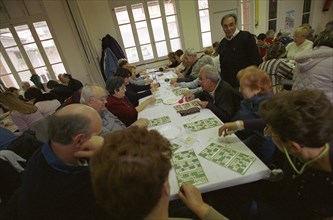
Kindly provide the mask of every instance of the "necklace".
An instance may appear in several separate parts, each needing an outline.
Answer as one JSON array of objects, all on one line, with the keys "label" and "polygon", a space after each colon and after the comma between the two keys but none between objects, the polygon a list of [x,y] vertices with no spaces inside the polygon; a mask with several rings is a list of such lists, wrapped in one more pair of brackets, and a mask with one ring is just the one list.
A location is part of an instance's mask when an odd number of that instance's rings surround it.
[{"label": "necklace", "polygon": [[301,168],[302,169],[298,170],[291,159],[285,146],[283,146],[284,150],[284,154],[285,153],[288,160],[293,169],[296,173],[300,175],[301,174],[304,172],[305,168],[309,166],[309,165],[323,157],[328,150],[329,148],[329,146],[327,142],[324,146],[324,148],[320,153],[320,154],[316,156],[316,157],[311,160],[307,161]]}]

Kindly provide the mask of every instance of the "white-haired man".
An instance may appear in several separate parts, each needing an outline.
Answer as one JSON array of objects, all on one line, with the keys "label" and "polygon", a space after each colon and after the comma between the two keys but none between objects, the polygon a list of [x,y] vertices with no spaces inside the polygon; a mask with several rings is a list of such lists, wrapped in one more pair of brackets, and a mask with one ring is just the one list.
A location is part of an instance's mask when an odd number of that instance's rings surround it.
[{"label": "white-haired man", "polygon": [[[119,130],[126,128],[125,124],[121,121],[114,115],[108,110],[107,110],[105,106],[107,97],[108,95],[106,91],[106,90],[99,86],[95,85],[86,85],[82,88],[80,102],[91,107],[97,111],[100,115],[102,120],[102,130],[100,135],[103,136],[111,132]],[[132,124],[135,125],[143,127],[147,127],[148,125],[148,120],[146,119],[138,119],[137,121]]]},{"label": "white-haired man", "polygon": [[185,93],[186,100],[189,101],[195,98],[199,98],[201,100],[199,104],[203,108],[207,108],[211,110],[214,114],[224,122],[228,122],[234,115],[239,109],[241,99],[239,93],[235,90],[226,82],[221,79],[219,72],[217,68],[211,65],[204,65],[200,70],[199,78],[201,86],[204,91],[193,93]]}]

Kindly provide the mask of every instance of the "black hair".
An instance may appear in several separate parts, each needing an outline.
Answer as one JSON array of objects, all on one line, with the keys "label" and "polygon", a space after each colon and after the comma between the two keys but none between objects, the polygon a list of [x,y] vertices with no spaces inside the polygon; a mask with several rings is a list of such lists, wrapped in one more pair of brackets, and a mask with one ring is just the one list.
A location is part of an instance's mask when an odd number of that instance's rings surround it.
[{"label": "black hair", "polygon": [[131,77],[132,74],[128,69],[120,67],[118,68],[117,69],[115,73],[115,76],[120,76],[118,77],[126,78]]},{"label": "black hair", "polygon": [[119,89],[125,82],[124,78],[119,76],[113,76],[115,77],[110,77],[106,82],[106,90],[108,90],[110,94],[111,95],[115,94],[115,91],[119,91]]},{"label": "black hair", "polygon": [[266,34],[262,33],[258,35],[257,39],[260,40],[264,40],[266,38]]},{"label": "black hair", "polygon": [[58,83],[57,81],[53,80],[49,80],[47,83],[47,88],[49,89],[53,89],[55,85],[59,84]]}]

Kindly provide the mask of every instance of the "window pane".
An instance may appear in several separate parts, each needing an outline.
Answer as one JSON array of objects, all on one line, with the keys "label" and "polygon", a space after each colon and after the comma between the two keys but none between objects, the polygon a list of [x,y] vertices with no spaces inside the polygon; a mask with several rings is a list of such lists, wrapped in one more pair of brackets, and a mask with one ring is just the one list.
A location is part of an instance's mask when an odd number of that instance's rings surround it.
[{"label": "window pane", "polygon": [[34,42],[34,40],[30,30],[28,26],[29,25],[22,25],[20,26],[16,26],[15,29],[22,43],[23,44],[27,43]]},{"label": "window pane", "polygon": [[277,18],[277,0],[269,0],[269,19],[272,19]]},{"label": "window pane", "polygon": [[302,24],[307,23],[309,23],[309,18],[310,14],[308,12],[307,14],[303,14],[302,19]]},{"label": "window pane", "polygon": [[36,43],[34,43],[30,44],[24,45],[25,50],[28,56],[33,67],[37,67],[45,65],[43,60],[37,47]]},{"label": "window pane", "polygon": [[121,24],[129,23],[130,22],[126,6],[122,6],[124,7],[118,7],[114,9],[115,11],[115,12],[119,26]]},{"label": "window pane", "polygon": [[132,29],[130,24],[125,25],[119,26],[119,27],[124,44],[125,48],[135,46],[135,41],[134,41]]},{"label": "window pane", "polygon": [[131,4],[133,16],[135,21],[141,21],[146,19],[144,10],[143,5],[144,4],[141,3],[132,5]]},{"label": "window pane", "polygon": [[131,48],[125,49],[127,58],[128,58],[128,62],[130,63],[134,63],[139,61],[139,59],[137,51],[135,47]]},{"label": "window pane", "polygon": [[15,46],[16,44],[16,43],[9,29],[10,28],[3,28],[5,29],[0,29],[0,40],[4,47],[6,47]]},{"label": "window pane", "polygon": [[51,77],[46,67],[41,67],[43,68],[36,68],[35,70],[36,72],[40,77],[42,83],[47,83],[51,78]]},{"label": "window pane", "polygon": [[178,26],[176,19],[176,16],[170,16],[166,17],[166,19],[169,33],[169,37],[172,38],[179,37],[179,33]]},{"label": "window pane", "polygon": [[311,6],[311,0],[304,0],[303,9],[303,13],[308,12],[310,12]]},{"label": "window pane", "polygon": [[164,1],[165,9],[165,14],[167,15],[171,15],[175,14],[175,4],[174,0],[166,0]]},{"label": "window pane", "polygon": [[200,10],[199,12],[200,18],[201,32],[211,31],[210,30],[210,26],[209,13],[208,9],[204,10]]},{"label": "window pane", "polygon": [[156,43],[157,56],[160,57],[165,56],[169,53],[168,52],[167,46],[165,41],[160,42]]},{"label": "window pane", "polygon": [[143,22],[137,22],[136,25],[137,32],[140,44],[140,45],[150,43],[150,39],[149,35],[146,21],[141,21]]},{"label": "window pane", "polygon": [[152,1],[147,3],[148,7],[148,9],[150,17],[151,18],[161,17],[160,7],[159,6],[159,2],[157,1]]},{"label": "window pane", "polygon": [[50,32],[47,24],[46,21],[43,21],[34,23],[33,24],[36,30],[37,34],[38,35],[40,40],[44,40],[47,39],[52,38],[52,36]]},{"label": "window pane", "polygon": [[55,45],[53,40],[47,40],[42,42],[43,47],[48,58],[50,63],[52,64],[54,63],[61,62],[61,58],[60,57],[57,49]]},{"label": "window pane", "polygon": [[20,88],[12,74],[8,75],[5,75],[0,77],[1,80],[5,86],[5,87],[9,88],[10,87]]},{"label": "window pane", "polygon": [[4,58],[0,52],[0,75],[5,75],[10,73],[11,72],[5,60],[4,59]]},{"label": "window pane", "polygon": [[177,51],[175,50],[181,49],[181,45],[180,38],[178,38],[170,40],[171,46],[172,51]]},{"label": "window pane", "polygon": [[152,28],[155,41],[158,41],[165,40],[164,27],[163,29],[162,19],[160,18],[156,19],[151,20]]},{"label": "window pane", "polygon": [[28,69],[27,71],[19,72],[18,74],[21,80],[21,81],[25,81],[29,82],[32,86],[34,84],[30,81],[31,75],[31,73]]},{"label": "window pane", "polygon": [[269,25],[268,30],[272,30],[271,29],[275,31],[276,31],[276,26],[277,20],[271,20],[270,22],[269,20]]},{"label": "window pane", "polygon": [[53,70],[56,76],[59,74],[66,72],[66,71],[63,64],[61,63],[53,65],[52,66]]},{"label": "window pane", "polygon": [[198,3],[199,9],[208,9],[208,0],[198,0]]},{"label": "window pane", "polygon": [[147,44],[149,45],[145,45],[141,46],[141,49],[143,57],[144,60],[153,59],[154,57],[152,49],[151,44]]},{"label": "window pane", "polygon": [[18,48],[19,47],[14,47],[10,48],[7,48],[6,51],[13,65],[17,71],[25,70],[28,69],[28,68],[23,58],[21,53]]},{"label": "window pane", "polygon": [[203,47],[207,47],[212,45],[211,38],[211,32],[205,32],[207,33],[202,33],[202,37]]}]

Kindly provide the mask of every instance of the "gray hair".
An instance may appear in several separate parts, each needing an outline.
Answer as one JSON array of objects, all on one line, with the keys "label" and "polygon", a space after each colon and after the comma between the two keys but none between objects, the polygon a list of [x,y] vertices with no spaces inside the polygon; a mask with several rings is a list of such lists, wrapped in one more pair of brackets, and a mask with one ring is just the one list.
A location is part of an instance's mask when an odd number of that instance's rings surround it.
[{"label": "gray hair", "polygon": [[189,48],[185,50],[184,55],[191,56],[197,56],[197,53],[195,52],[193,48]]},{"label": "gray hair", "polygon": [[83,86],[81,91],[80,102],[82,104],[87,104],[89,102],[90,98],[94,97],[95,95],[94,91],[97,89],[101,89],[101,90],[105,91],[106,95],[107,94],[106,90],[101,87],[97,85],[92,85],[86,84],[88,85]]},{"label": "gray hair", "polygon": [[50,118],[48,126],[48,133],[50,140],[61,144],[66,145],[71,144],[73,140],[72,140],[74,136],[80,133],[84,134],[85,138],[86,137],[90,135],[91,120],[87,117],[79,114],[66,115],[62,115],[58,116],[57,114],[53,114]]},{"label": "gray hair", "polygon": [[199,69],[204,66],[208,64],[214,66],[214,63],[212,58],[210,57],[212,56],[205,55],[201,57],[198,61],[198,65]]},{"label": "gray hair", "polygon": [[206,73],[206,79],[208,79],[215,83],[219,83],[217,82],[220,81],[221,77],[220,76],[219,71],[215,66],[208,64],[204,65],[201,69],[201,71],[205,71]]},{"label": "gray hair", "polygon": [[329,30],[331,31],[325,31],[321,32],[315,40],[313,46],[313,48],[321,46],[326,46],[332,48],[333,48],[333,30]]},{"label": "gray hair", "polygon": [[235,14],[231,13],[233,14],[228,14],[222,17],[221,21],[221,25],[223,25],[223,21],[228,18],[231,17],[233,17],[235,21],[235,24],[237,24],[238,19],[236,14]]}]

